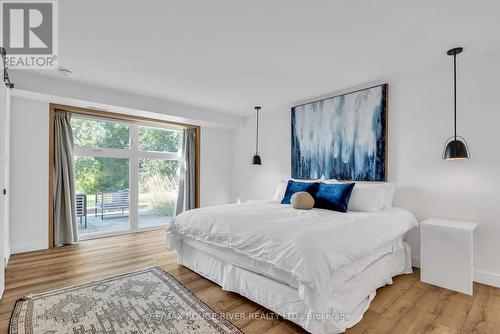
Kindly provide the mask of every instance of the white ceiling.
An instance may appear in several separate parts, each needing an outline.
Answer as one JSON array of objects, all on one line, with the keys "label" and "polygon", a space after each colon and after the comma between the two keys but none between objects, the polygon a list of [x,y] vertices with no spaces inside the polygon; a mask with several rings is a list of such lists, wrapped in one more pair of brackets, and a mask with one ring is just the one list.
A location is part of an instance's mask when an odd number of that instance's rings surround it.
[{"label": "white ceiling", "polygon": [[245,1],[223,0],[196,1],[184,0],[127,1],[119,0],[59,0],[60,20],[60,65],[71,69],[76,75],[70,79],[188,103],[226,112],[249,114],[257,103],[267,109],[369,82],[383,80],[395,74],[405,73],[432,66],[448,64],[450,60],[444,54],[447,49],[462,44],[466,49],[463,57],[473,57],[500,49],[500,0],[344,0],[311,1],[259,0]]}]

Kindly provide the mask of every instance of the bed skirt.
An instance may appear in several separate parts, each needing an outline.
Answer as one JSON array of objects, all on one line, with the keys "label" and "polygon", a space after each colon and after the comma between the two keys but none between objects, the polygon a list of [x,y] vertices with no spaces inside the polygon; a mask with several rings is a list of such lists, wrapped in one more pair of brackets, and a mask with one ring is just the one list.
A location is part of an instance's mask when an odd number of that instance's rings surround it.
[{"label": "bed skirt", "polygon": [[353,326],[360,321],[376,293],[376,289],[387,284],[392,284],[392,277],[404,273],[411,273],[410,247],[402,241],[401,247],[373,262],[360,273],[349,280],[331,296],[331,300],[338,306],[336,314],[310,314],[307,310],[311,309],[301,299],[297,288],[231,263],[204,250],[197,248],[190,243],[184,242],[180,239],[175,243],[175,247],[167,247],[176,249],[178,262],[221,286],[223,290],[237,293],[261,305],[310,332],[315,334],[340,333]]}]

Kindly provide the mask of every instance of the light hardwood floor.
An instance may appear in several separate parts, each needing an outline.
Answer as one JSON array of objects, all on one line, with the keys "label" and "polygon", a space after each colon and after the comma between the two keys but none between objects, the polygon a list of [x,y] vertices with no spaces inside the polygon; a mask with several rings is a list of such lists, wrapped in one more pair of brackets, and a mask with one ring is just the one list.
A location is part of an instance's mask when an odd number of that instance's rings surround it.
[{"label": "light hardwood floor", "polygon": [[[244,318],[231,321],[246,333],[305,333],[299,327],[287,321],[278,318],[264,319],[262,315],[271,314],[265,309],[236,294],[222,291],[220,287],[186,268],[177,264],[175,253],[165,251],[164,243],[164,231],[153,231],[87,241],[77,245],[16,255],[11,256],[6,273],[6,291],[0,303],[0,333],[7,333],[10,314],[17,299],[29,294],[92,281],[152,266],[158,266],[169,272],[197,296],[216,311],[228,314],[248,314]],[[349,333],[500,333],[500,289],[478,284],[474,285],[474,298],[420,282],[418,269],[412,274],[395,277],[393,285],[379,289],[376,296],[361,322],[347,332]]]}]

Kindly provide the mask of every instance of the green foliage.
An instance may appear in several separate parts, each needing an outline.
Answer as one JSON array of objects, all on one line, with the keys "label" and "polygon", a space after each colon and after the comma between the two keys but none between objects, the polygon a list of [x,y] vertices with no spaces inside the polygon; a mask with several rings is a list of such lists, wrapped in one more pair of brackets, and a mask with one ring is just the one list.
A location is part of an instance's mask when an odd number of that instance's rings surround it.
[{"label": "green foliage", "polygon": [[77,192],[88,194],[94,194],[99,191],[109,191],[124,190],[129,188],[129,163],[128,159],[118,158],[84,157],[76,157],[75,162],[75,180]]},{"label": "green foliage", "polygon": [[178,152],[182,143],[181,142],[181,133],[176,131],[172,131],[154,128],[146,127],[139,127],[139,150],[144,151],[171,152]]},{"label": "green foliage", "polygon": [[129,127],[127,124],[89,119],[77,118],[73,118],[71,122],[72,126],[73,134],[75,145],[83,147],[100,148],[112,148],[123,149],[129,147]]},{"label": "green foliage", "polygon": [[[179,161],[169,160],[145,159],[139,159],[139,190],[142,192],[149,192],[150,185],[152,181],[150,180],[154,180],[158,182],[166,182],[172,180],[176,180],[178,176],[176,176],[179,165]],[[170,188],[166,191],[170,191],[173,189]]]},{"label": "green foliage", "polygon": [[171,199],[163,202],[157,202],[153,203],[153,210],[159,214],[159,215],[167,217],[175,217],[176,203],[175,199]]},{"label": "green foliage", "polygon": [[173,175],[163,175],[158,173],[150,176],[146,181],[146,184],[143,185],[146,193],[143,195],[148,197],[147,203],[151,208],[154,211],[161,215],[170,217],[174,216],[177,196],[177,178]]}]

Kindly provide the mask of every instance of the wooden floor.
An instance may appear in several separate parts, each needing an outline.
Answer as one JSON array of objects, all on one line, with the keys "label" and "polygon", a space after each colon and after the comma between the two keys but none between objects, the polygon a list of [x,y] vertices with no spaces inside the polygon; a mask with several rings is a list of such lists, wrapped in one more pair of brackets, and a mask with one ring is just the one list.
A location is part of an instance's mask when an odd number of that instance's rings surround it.
[{"label": "wooden floor", "polygon": [[[30,293],[39,292],[92,281],[111,276],[153,266],[159,266],[170,273],[202,300],[218,312],[229,314],[247,314],[246,318],[231,321],[245,333],[305,333],[300,328],[287,321],[272,316],[264,319],[263,315],[270,314],[266,309],[236,294],[222,291],[221,288],[186,268],[176,264],[175,253],[165,251],[164,243],[164,232],[158,230],[149,232],[86,241],[78,245],[16,255],[11,257],[6,273],[6,291],[0,303],[0,333],[7,333],[10,314],[17,299]],[[396,277],[393,285],[378,289],[377,295],[361,322],[347,332],[351,333],[500,333],[500,289],[478,284],[474,285],[474,298],[419,282],[419,273],[416,269],[414,274]]]}]

